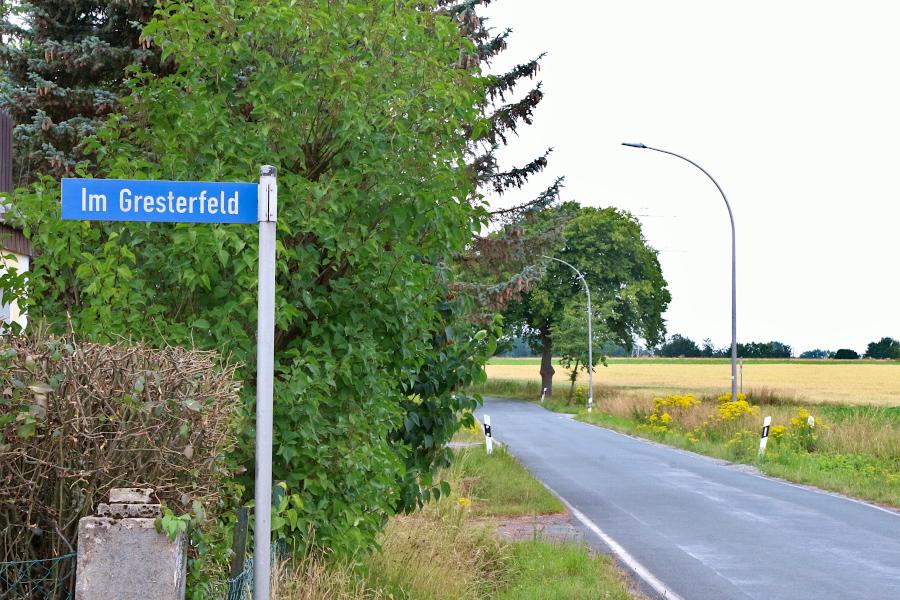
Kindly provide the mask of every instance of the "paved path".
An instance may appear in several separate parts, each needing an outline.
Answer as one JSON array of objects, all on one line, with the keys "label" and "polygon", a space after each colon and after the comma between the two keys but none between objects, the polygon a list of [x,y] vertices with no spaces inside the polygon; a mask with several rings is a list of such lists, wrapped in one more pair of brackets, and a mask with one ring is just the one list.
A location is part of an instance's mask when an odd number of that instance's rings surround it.
[{"label": "paved path", "polygon": [[746,469],[626,436],[577,421],[524,402],[488,399],[479,414],[490,414],[494,437],[508,447],[535,475],[556,492],[612,543],[642,566],[666,589],[685,600],[900,600],[900,514],[825,493],[754,475]]}]

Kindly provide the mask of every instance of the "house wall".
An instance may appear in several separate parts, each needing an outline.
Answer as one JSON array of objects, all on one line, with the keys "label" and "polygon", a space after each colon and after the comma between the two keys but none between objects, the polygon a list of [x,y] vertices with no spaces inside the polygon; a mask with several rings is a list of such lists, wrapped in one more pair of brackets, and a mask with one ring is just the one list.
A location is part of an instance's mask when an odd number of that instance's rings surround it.
[{"label": "house wall", "polygon": [[[12,270],[19,273],[24,272],[29,270],[30,260],[28,256],[16,253],[12,253],[7,250],[0,248],[0,273],[6,272]],[[5,323],[15,322],[24,327],[27,325],[27,318],[20,310],[18,303],[14,302],[6,302],[0,297],[0,322]]]}]

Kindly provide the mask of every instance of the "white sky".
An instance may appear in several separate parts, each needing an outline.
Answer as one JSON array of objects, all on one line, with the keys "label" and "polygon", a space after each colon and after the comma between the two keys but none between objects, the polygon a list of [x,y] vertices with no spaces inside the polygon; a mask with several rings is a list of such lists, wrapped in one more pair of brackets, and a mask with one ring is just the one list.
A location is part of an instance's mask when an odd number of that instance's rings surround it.
[{"label": "white sky", "polygon": [[709,336],[718,347],[730,343],[730,234],[725,206],[712,183],[694,167],[674,157],[620,146],[621,141],[640,142],[683,154],[705,167],[721,184],[733,206],[737,228],[739,342],[781,340],[799,352],[817,347],[865,349],[866,343],[886,335],[900,338],[900,245],[898,241],[900,210],[900,81],[898,77],[900,4],[888,1],[770,1],[678,0],[576,1],[498,0],[485,11],[494,27],[514,29],[507,51],[493,65],[496,71],[546,50],[540,77],[546,94],[532,126],[520,129],[520,137],[503,156],[507,165],[526,161],[550,145],[555,148],[547,174],[533,181],[525,194],[503,198],[498,205],[527,200],[559,174],[567,177],[563,198],[594,206],[618,206],[639,216],[650,244],[657,249],[673,298],[666,316],[669,333],[683,333],[699,342]]}]

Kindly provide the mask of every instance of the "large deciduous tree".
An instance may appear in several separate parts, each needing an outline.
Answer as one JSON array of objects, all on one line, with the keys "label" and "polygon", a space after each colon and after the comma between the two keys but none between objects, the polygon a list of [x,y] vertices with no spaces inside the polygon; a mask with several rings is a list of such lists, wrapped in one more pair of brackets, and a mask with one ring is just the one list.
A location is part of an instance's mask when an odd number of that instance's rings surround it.
[{"label": "large deciduous tree", "polygon": [[700,348],[693,340],[686,336],[679,334],[674,334],[659,347],[658,355],[665,357],[697,357],[704,356],[704,352],[708,351],[711,357],[715,351],[712,348],[711,342],[705,341],[705,348]]},{"label": "large deciduous tree", "polygon": [[877,341],[869,342],[864,358],[887,359],[900,360],[900,342],[890,337],[884,337]]},{"label": "large deciduous tree", "polygon": [[[476,51],[460,34],[458,22],[413,0],[268,0],[196,0],[190,3],[168,2],[144,33],[178,69],[166,76],[139,75],[123,111],[92,146],[100,173],[109,177],[202,180],[253,180],[261,163],[277,166],[279,186],[274,477],[286,483],[291,512],[273,522],[279,534],[301,536],[315,528],[316,542],[346,556],[369,546],[388,515],[417,505],[442,489],[432,479],[433,467],[447,462],[445,443],[475,402],[460,390],[483,374],[482,364],[493,351],[492,336],[458,327],[465,303],[451,294],[452,272],[443,265],[464,250],[484,222],[467,169],[467,132],[485,126],[479,110],[484,86],[476,70],[459,68],[459,57]],[[39,253],[33,262],[31,315],[94,338],[134,337],[152,341],[213,347],[243,363],[248,416],[252,414],[256,300],[256,233],[253,227],[59,222],[57,185],[15,199]],[[252,421],[248,420],[245,444],[237,457],[252,475]]]},{"label": "large deciduous tree", "polygon": [[[598,341],[608,341],[630,348],[637,338],[645,339],[650,346],[658,343],[665,331],[662,315],[671,299],[655,251],[645,242],[639,222],[629,214],[614,208],[588,208],[567,203],[556,210],[577,214],[565,226],[553,255],[573,265],[583,273],[591,290],[593,307],[603,324],[599,331],[608,337]],[[570,268],[554,261],[550,263],[541,282],[520,300],[511,304],[505,315],[508,324],[528,336],[532,345],[542,356],[540,371],[543,387],[552,393],[552,378],[555,371],[551,361],[554,351],[553,329],[562,321],[565,307],[574,301],[583,301],[585,294],[581,282]]]}]

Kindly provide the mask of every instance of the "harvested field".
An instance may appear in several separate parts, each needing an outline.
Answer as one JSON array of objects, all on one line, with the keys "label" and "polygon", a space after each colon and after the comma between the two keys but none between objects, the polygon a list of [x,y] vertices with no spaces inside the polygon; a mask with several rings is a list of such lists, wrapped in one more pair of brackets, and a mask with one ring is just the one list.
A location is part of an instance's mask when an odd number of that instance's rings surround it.
[{"label": "harvested field", "polygon": [[[786,402],[857,404],[868,404],[884,406],[900,406],[900,363],[876,361],[759,361],[745,361],[743,369],[743,389]],[[701,395],[716,395],[730,390],[730,363],[726,360],[628,359],[610,359],[608,367],[598,366],[594,376],[595,386],[659,394],[680,392]],[[487,367],[488,378],[494,380],[540,381],[539,361],[535,359],[495,359]],[[554,384],[559,391],[568,385],[568,373],[557,364]],[[578,383],[586,383],[587,377],[582,372]]]}]

